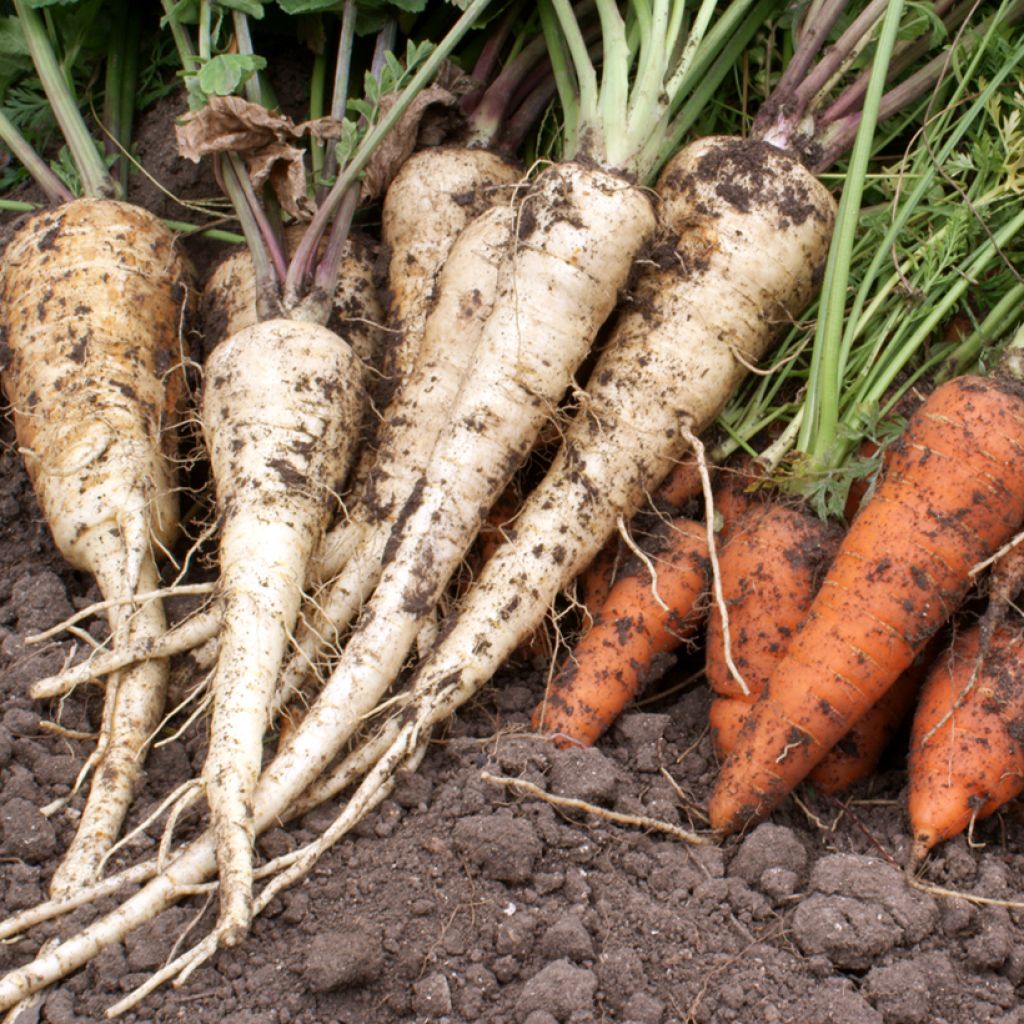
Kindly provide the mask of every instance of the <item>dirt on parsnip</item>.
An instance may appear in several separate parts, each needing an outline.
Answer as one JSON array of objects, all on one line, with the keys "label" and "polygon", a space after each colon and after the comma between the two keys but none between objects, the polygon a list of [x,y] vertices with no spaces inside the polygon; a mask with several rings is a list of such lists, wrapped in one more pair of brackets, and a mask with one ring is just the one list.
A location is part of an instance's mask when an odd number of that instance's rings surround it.
[{"label": "dirt on parsnip", "polygon": [[[877,776],[836,804],[805,788],[766,823],[744,836],[692,848],[669,836],[562,809],[483,778],[483,773],[526,779],[551,793],[699,830],[717,767],[706,728],[708,697],[701,681],[682,684],[700,658],[697,651],[672,668],[592,751],[559,752],[527,731],[530,712],[543,692],[544,670],[512,665],[435,740],[418,772],[403,779],[392,796],[320,862],[306,881],[274,901],[240,949],[220,952],[180,989],[161,988],[125,1020],[233,1024],[387,1024],[427,1020],[495,1024],[784,1022],[788,1024],[1024,1024],[1024,829],[1013,809],[979,825],[972,835],[941,846],[926,865],[924,881],[997,902],[984,906],[914,888],[901,868],[909,848],[903,755],[895,749]],[[46,818],[39,809],[68,794],[92,743],[45,729],[45,720],[82,734],[97,728],[101,703],[98,689],[84,686],[61,702],[37,704],[26,696],[31,682],[58,669],[75,646],[69,639],[28,647],[24,640],[99,597],[89,580],[65,566],[50,541],[4,416],[0,438],[0,917],[37,903],[74,830],[83,795]],[[188,946],[211,927],[216,909],[195,897],[179,904],[49,992],[30,1020],[62,1024],[102,1020],[104,1010],[164,963],[180,938]],[[205,720],[174,736],[182,714],[151,752],[133,823],[203,765]],[[212,196],[212,180],[169,152],[168,110],[144,123],[140,153],[162,183],[180,196]],[[67,934],[116,902],[110,898],[0,947],[0,970],[23,963],[53,934]],[[342,806],[337,801],[259,839],[258,853],[269,859],[317,837]],[[174,690],[180,698],[202,677],[190,657],[174,661]],[[158,822],[114,866],[154,853],[163,825]],[[188,245],[201,277],[217,247],[194,241]],[[184,839],[202,825],[198,811],[181,817],[176,834]],[[163,196],[155,212],[184,220],[180,206]],[[85,623],[96,638],[106,630],[96,621]]]}]

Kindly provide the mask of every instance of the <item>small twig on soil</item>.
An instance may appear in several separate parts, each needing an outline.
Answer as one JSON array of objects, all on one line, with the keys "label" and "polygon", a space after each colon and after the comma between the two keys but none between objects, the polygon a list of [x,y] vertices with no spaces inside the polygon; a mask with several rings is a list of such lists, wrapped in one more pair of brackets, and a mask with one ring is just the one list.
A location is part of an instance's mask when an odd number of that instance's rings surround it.
[{"label": "small twig on soil", "polygon": [[1024,910],[1024,903],[991,897],[986,897],[949,889],[919,880],[908,875],[908,885],[917,890],[935,896],[945,898],[958,898],[978,905],[995,906],[1018,910]]},{"label": "small twig on soil", "polygon": [[71,729],[52,721],[43,719],[39,721],[39,726],[40,731],[52,733],[67,739],[90,741],[95,741],[98,737],[98,733]]},{"label": "small twig on soil", "polygon": [[710,841],[706,838],[690,832],[670,823],[646,816],[628,814],[612,811],[578,799],[554,796],[525,780],[504,776],[497,776],[485,771],[481,773],[481,779],[490,783],[519,789],[530,795],[556,806],[585,812],[612,822],[642,829],[663,832],[690,844],[701,845]]},{"label": "small twig on soil", "polygon": [[804,814],[810,823],[823,832],[828,832],[833,831],[818,816],[814,814],[806,804],[801,800],[797,794],[793,793],[791,796],[793,801]]},{"label": "small twig on soil", "polygon": [[689,814],[697,816],[705,825],[709,824],[709,818],[700,809],[696,802],[683,789],[662,764],[660,767],[660,772],[669,783],[676,794],[680,802],[686,809]]},{"label": "small twig on soil", "polygon": [[849,803],[844,803],[831,795],[821,794],[834,806],[839,807],[844,815],[848,815],[854,824],[877,850],[886,861],[895,867],[900,868],[900,865],[890,852],[886,849],[872,832],[868,828],[855,812],[850,809]]}]

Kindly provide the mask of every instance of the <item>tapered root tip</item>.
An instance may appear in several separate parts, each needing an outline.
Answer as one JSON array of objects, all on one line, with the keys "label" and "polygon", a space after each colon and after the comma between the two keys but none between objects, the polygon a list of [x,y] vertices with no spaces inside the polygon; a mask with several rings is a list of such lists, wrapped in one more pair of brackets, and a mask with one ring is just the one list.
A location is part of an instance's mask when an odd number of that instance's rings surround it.
[{"label": "tapered root tip", "polygon": [[910,853],[909,865],[912,869],[918,867],[930,852],[936,841],[932,835],[928,834],[916,834]]}]

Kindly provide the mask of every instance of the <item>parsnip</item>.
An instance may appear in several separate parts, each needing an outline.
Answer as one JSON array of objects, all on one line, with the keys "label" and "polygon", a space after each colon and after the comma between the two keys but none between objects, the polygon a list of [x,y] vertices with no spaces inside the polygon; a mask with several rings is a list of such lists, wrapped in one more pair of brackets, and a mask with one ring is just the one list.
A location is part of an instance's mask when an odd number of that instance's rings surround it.
[{"label": "parsnip", "polygon": [[[183,380],[182,332],[188,273],[169,232],[146,211],[112,200],[81,199],[35,216],[10,241],[0,276],[0,318],[10,357],[3,380],[27,470],[59,550],[75,568],[92,573],[106,599],[118,601],[109,612],[114,647],[154,641],[165,629],[164,613],[156,600],[134,606],[132,595],[158,587],[155,551],[173,544],[178,521],[173,466],[174,428]],[[92,881],[104,853],[116,836],[138,781],[144,748],[163,711],[168,665],[162,659],[138,666],[110,679],[94,782],[75,841],[51,883],[55,895]]]},{"label": "parsnip", "polygon": [[[365,366],[371,379],[382,357],[384,345],[383,311],[375,283],[376,246],[368,239],[356,236],[347,244],[328,328],[342,335]],[[138,642],[125,644],[63,669],[59,674],[35,682],[31,692],[36,699],[51,698],[66,693],[83,682],[94,681],[135,662],[165,657],[191,650],[217,636],[223,611],[216,601],[160,635],[139,637]],[[214,268],[200,297],[199,312],[206,348],[212,351],[220,342],[257,322],[252,258],[246,248],[231,253]],[[322,583],[316,570],[324,564],[313,559],[308,585]],[[301,233],[292,228],[285,232],[288,246],[293,249]]]},{"label": "parsnip", "polygon": [[[487,150],[437,147],[415,153],[405,162],[387,191],[382,210],[382,245],[389,254],[388,282],[391,293],[388,318],[391,340],[383,365],[385,384],[380,402],[385,411],[379,440],[362,452],[352,478],[355,502],[342,522],[330,532],[318,557],[318,574],[327,580],[336,575],[361,542],[367,526],[388,516],[389,530],[424,464],[413,452],[431,449],[443,424],[445,409],[441,398],[457,391],[465,357],[446,354],[449,346],[467,352],[479,337],[480,310],[488,310],[491,297],[489,249],[495,244],[493,230],[461,259],[469,261],[480,252],[482,280],[473,285],[463,276],[458,298],[443,300],[439,277],[461,232],[479,216],[494,206],[509,204],[513,186],[522,174],[515,164]],[[457,319],[450,320],[428,337],[425,329],[433,306],[444,300]],[[425,384],[439,385],[443,375],[452,381],[433,388],[434,403],[419,396]],[[462,273],[471,277],[475,268],[467,262]]]},{"label": "parsnip", "polygon": [[[364,399],[360,363],[345,341],[321,325],[274,319],[248,327],[219,345],[207,362],[200,415],[222,520],[220,543],[220,586],[223,615],[217,664],[210,684],[214,699],[210,748],[203,772],[225,892],[251,888],[252,798],[262,759],[262,742],[274,686],[299,607],[309,558],[330,517],[332,496],[339,490],[354,449]],[[232,885],[233,872],[250,874]]]},{"label": "parsnip", "polygon": [[389,187],[382,210],[381,243],[390,254],[388,276],[390,292],[389,325],[397,332],[387,360],[387,376],[399,387],[418,361],[426,321],[435,291],[437,275],[446,262],[449,251],[464,227],[480,214],[508,197],[508,187],[520,178],[522,171],[516,164],[488,150],[453,147],[435,147],[415,153],[404,164]]},{"label": "parsnip", "polygon": [[314,781],[397,676],[421,626],[431,616],[441,592],[468,549],[481,522],[557,404],[626,281],[634,254],[654,229],[653,209],[645,193],[615,176],[576,164],[562,164],[548,170],[533,184],[519,212],[520,229],[499,269],[497,298],[478,347],[472,381],[465,383],[425,473],[396,528],[397,546],[338,663],[310,711],[261,778],[256,800],[260,809],[285,807]]},{"label": "parsnip", "polygon": [[328,536],[316,566],[323,570],[340,569],[340,573],[311,600],[295,642],[297,647],[285,669],[281,687],[288,693],[300,686],[321,650],[334,650],[342,630],[350,624],[379,579],[384,550],[402,508],[422,474],[474,356],[481,331],[493,305],[500,256],[508,242],[514,214],[510,206],[498,206],[482,215],[460,234],[437,280],[437,300],[426,322],[420,360],[387,409],[380,433],[376,456],[345,522]]}]

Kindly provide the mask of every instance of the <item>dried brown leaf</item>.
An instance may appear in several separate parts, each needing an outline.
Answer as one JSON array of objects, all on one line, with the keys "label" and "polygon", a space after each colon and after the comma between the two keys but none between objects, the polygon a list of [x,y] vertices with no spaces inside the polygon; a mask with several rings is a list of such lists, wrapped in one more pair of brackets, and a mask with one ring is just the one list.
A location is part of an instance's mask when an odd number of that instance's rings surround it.
[{"label": "dried brown leaf", "polygon": [[180,155],[196,162],[205,154],[233,151],[244,155],[296,136],[296,127],[290,119],[237,96],[210,96],[206,106],[197,111],[189,112],[176,126],[177,143]]},{"label": "dried brown leaf", "polygon": [[268,181],[283,209],[295,218],[308,220],[313,213],[307,194],[306,174],[303,151],[284,143],[277,143],[245,156],[249,176],[254,188],[258,189]]},{"label": "dried brown leaf", "polygon": [[311,212],[307,192],[304,152],[290,143],[308,134],[327,141],[341,135],[341,124],[336,118],[324,117],[296,125],[290,118],[236,96],[211,96],[206,107],[186,115],[176,129],[179,153],[196,162],[204,155],[234,151],[245,160],[249,177],[256,190],[269,182],[283,208],[295,218],[308,219]]}]

